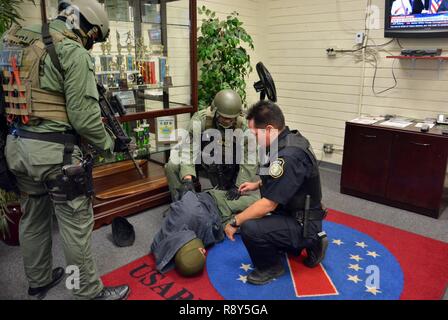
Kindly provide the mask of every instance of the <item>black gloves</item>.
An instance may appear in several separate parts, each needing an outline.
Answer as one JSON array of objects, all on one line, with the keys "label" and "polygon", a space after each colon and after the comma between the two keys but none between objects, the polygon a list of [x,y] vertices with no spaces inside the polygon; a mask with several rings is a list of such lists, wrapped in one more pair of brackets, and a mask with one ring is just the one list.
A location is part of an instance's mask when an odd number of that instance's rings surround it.
[{"label": "black gloves", "polygon": [[120,137],[116,137],[115,142],[114,148],[114,152],[127,152],[129,147],[128,146],[129,142],[130,144],[131,139],[125,136],[118,136]]},{"label": "black gloves", "polygon": [[183,181],[182,179],[182,184],[180,188],[178,190],[178,199],[176,200],[179,200],[189,191],[195,192],[195,189],[194,184],[192,179],[184,179]]},{"label": "black gloves", "polygon": [[234,186],[230,188],[226,194],[226,199],[229,200],[237,200],[239,199],[241,194],[240,193],[238,187]]}]

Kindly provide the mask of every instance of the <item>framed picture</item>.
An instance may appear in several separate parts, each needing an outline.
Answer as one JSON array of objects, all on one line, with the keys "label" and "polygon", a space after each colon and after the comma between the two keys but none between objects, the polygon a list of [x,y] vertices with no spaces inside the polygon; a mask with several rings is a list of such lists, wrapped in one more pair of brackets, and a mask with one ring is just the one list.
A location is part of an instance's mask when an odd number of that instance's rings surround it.
[{"label": "framed picture", "polygon": [[176,120],[176,116],[167,116],[165,117],[160,117],[155,119],[156,125],[156,142],[159,144],[168,144],[177,142],[177,136],[175,131],[177,125]]},{"label": "framed picture", "polygon": [[150,44],[154,45],[158,45],[162,44],[161,31],[161,29],[159,28],[152,28],[154,29],[149,29],[148,32],[150,43]]}]

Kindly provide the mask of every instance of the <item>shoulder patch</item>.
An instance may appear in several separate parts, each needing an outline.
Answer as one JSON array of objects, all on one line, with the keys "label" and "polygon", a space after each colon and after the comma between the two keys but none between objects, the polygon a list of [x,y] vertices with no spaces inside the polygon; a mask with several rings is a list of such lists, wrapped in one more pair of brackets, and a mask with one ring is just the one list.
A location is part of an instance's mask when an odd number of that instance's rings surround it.
[{"label": "shoulder patch", "polygon": [[270,166],[269,171],[270,176],[274,178],[274,179],[278,178],[282,176],[284,172],[284,160],[285,159],[279,158],[273,162]]}]

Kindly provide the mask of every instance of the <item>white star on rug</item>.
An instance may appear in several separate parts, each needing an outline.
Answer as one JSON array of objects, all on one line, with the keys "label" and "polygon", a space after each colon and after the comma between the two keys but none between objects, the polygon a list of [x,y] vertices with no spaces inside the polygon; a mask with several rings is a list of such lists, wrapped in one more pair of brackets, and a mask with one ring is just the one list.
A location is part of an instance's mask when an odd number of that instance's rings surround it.
[{"label": "white star on rug", "polygon": [[343,242],[339,239],[334,239],[333,238],[332,243],[337,245],[340,246],[341,245],[345,243]]},{"label": "white star on rug", "polygon": [[243,264],[242,262],[240,269],[242,269],[247,272],[249,270],[253,270],[253,269],[250,264]]},{"label": "white star on rug", "polygon": [[239,275],[239,278],[236,280],[241,281],[244,283],[248,282],[247,281],[247,276]]},{"label": "white star on rug", "polygon": [[357,276],[359,275],[352,276],[354,275],[348,275],[347,273],[348,279],[346,280],[351,281],[352,281],[357,284],[358,282],[363,281]]},{"label": "white star on rug", "polygon": [[368,256],[372,256],[374,258],[381,256],[374,251],[366,251],[368,252],[367,255]]},{"label": "white star on rug", "polygon": [[364,249],[365,248],[369,246],[363,242],[356,242],[356,246],[360,247]]},{"label": "white star on rug", "polygon": [[364,269],[360,267],[359,264],[349,264],[349,267],[347,268],[357,271]]},{"label": "white star on rug", "polygon": [[367,289],[366,292],[369,292],[376,296],[378,292],[379,293],[383,293],[375,287],[372,287],[366,286]]},{"label": "white star on rug", "polygon": [[355,260],[358,262],[361,260],[363,260],[363,258],[362,258],[358,255],[354,255],[350,254],[350,259]]}]

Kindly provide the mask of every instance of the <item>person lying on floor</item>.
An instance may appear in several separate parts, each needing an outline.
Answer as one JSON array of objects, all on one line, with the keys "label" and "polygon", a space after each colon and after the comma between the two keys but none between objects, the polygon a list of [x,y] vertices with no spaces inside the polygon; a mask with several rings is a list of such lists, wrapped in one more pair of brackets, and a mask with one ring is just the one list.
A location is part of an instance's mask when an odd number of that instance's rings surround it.
[{"label": "person lying on floor", "polygon": [[260,198],[258,192],[240,196],[237,200],[225,201],[226,191],[213,189],[206,192],[196,193],[189,191],[178,201],[174,202],[170,205],[169,212],[163,222],[161,228],[155,236],[151,245],[151,253],[155,255],[156,267],[159,272],[165,273],[175,268],[182,276],[194,276],[203,270],[206,260],[205,249],[225,239],[223,227],[233,215],[242,211]]}]

